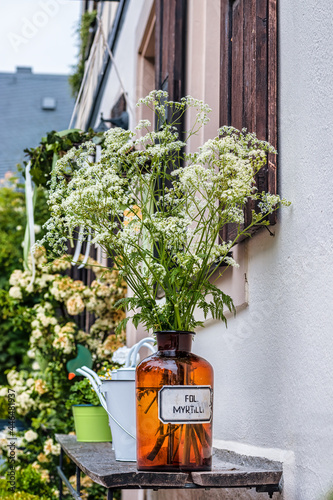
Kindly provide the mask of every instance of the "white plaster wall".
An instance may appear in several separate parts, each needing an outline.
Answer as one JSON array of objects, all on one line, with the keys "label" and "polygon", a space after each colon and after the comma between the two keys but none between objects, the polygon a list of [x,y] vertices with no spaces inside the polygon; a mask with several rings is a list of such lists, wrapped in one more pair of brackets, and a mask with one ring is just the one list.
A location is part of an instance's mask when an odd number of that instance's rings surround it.
[{"label": "white plaster wall", "polygon": [[333,214],[332,138],[333,122],[333,81],[332,77],[333,57],[333,11],[331,2],[279,0],[279,71],[280,75],[279,138],[279,192],[294,204],[280,212],[274,238],[265,231],[255,236],[248,244],[248,274],[249,306],[229,321],[228,331],[220,324],[211,325],[198,334],[194,345],[196,351],[211,361],[215,369],[215,411],[214,434],[216,438],[260,447],[288,450],[294,453],[295,467],[285,478],[285,491],[283,497],[287,500],[314,500],[326,498],[333,485],[333,264],[332,254]]}]

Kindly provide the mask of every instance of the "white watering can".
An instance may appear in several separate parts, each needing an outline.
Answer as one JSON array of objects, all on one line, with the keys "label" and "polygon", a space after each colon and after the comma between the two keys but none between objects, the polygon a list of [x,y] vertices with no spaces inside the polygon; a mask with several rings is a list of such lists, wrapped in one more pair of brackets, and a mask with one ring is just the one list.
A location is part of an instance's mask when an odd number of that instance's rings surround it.
[{"label": "white watering can", "polygon": [[89,379],[100,400],[101,404],[108,414],[116,460],[121,461],[136,461],[136,436],[135,401],[135,375],[138,353],[141,347],[148,347],[153,353],[157,349],[151,344],[155,343],[155,339],[149,337],[141,340],[131,348],[127,356],[125,367],[112,371],[112,380],[101,380],[94,371],[84,366],[75,371]]}]

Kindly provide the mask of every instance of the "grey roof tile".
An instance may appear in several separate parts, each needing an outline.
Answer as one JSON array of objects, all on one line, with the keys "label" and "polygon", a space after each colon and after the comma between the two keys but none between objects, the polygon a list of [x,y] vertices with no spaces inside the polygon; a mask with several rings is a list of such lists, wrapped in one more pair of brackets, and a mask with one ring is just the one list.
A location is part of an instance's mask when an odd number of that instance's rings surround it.
[{"label": "grey roof tile", "polygon": [[[67,75],[35,74],[26,69],[24,71],[19,70],[15,73],[0,73],[0,179],[8,170],[15,171],[17,163],[22,163],[24,156],[23,149],[37,146],[41,139],[48,132],[55,130],[59,131],[67,128],[74,105],[74,100],[71,96]],[[50,97],[56,99],[56,110],[42,110],[42,102],[44,97]]]}]

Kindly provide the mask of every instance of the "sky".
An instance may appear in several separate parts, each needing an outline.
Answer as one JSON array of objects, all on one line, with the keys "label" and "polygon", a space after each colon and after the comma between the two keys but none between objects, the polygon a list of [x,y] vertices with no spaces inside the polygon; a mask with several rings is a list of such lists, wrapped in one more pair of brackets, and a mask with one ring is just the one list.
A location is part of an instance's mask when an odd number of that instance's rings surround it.
[{"label": "sky", "polygon": [[15,72],[16,66],[31,66],[34,73],[70,74],[72,65],[76,64],[78,51],[78,40],[75,34],[80,18],[81,6],[81,0],[0,0],[0,72]]}]

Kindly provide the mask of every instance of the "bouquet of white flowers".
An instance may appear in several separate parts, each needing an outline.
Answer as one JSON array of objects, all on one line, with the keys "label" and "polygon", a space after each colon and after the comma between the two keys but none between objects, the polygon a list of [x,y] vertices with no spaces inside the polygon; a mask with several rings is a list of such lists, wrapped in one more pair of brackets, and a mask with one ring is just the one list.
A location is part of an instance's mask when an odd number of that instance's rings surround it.
[{"label": "bouquet of white flowers", "polygon": [[[67,240],[78,226],[85,229],[113,260],[115,267],[134,292],[134,297],[122,299],[119,304],[134,312],[132,319],[135,325],[140,322],[155,330],[191,330],[200,324],[194,317],[195,307],[201,308],[206,316],[210,312],[214,317],[225,321],[224,306],[233,311],[232,299],[216,287],[214,282],[227,266],[237,265],[230,255],[231,248],[254,225],[268,225],[267,216],[286,202],[276,195],[257,192],[254,176],[266,163],[268,153],[276,153],[273,147],[245,130],[239,131],[231,127],[222,127],[215,138],[207,141],[194,153],[188,152],[186,146],[190,137],[207,123],[210,109],[205,103],[188,96],[177,102],[168,101],[167,92],[153,91],[146,98],[139,101],[138,105],[147,105],[157,116],[158,131],[154,129],[148,120],[141,121],[136,128],[136,133],[116,128],[106,131],[104,145],[99,161],[92,161],[95,145],[89,142],[71,150],[58,161],[51,180],[49,206],[52,215],[46,225],[48,232],[45,239],[56,251],[63,252]],[[190,107],[197,110],[195,122],[188,131],[182,131],[181,141],[177,129],[183,115]],[[223,241],[220,234],[223,226],[230,223],[237,224],[237,233],[233,241]],[[244,228],[244,208],[249,199],[255,200],[257,208],[253,213],[250,225]],[[222,262],[226,267],[219,269],[212,280],[213,273]],[[157,299],[162,290],[165,298],[161,301]],[[120,332],[128,317],[117,327]]]}]

